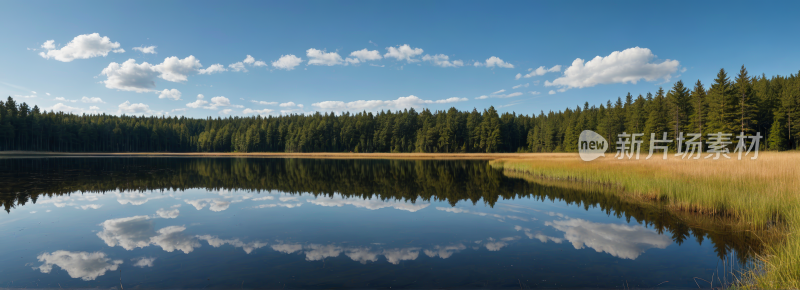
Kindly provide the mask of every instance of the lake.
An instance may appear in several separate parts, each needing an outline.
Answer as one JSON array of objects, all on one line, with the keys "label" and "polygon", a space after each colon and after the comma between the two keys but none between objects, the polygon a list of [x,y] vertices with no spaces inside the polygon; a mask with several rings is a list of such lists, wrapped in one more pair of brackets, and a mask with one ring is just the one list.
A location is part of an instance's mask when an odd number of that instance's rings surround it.
[{"label": "lake", "polygon": [[0,220],[0,287],[63,288],[454,288],[707,288],[712,278],[716,287],[730,277],[722,274],[746,262],[754,237],[735,232],[699,226],[697,222],[656,207],[643,208],[600,192],[517,178],[489,166],[487,161],[369,160],[237,158],[14,158],[0,159],[0,201],[6,213]]}]

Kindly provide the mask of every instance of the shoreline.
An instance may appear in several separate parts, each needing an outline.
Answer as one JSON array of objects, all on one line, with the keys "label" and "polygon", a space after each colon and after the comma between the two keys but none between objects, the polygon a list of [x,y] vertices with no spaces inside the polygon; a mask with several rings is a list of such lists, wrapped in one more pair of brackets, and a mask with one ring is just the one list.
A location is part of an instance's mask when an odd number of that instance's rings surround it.
[{"label": "shoreline", "polygon": [[475,160],[518,159],[534,159],[549,156],[559,155],[564,157],[573,156],[577,159],[577,153],[347,153],[325,152],[303,153],[268,152],[252,152],[248,153],[230,152],[192,152],[188,153],[172,152],[52,152],[30,151],[0,151],[0,158],[15,157],[23,158],[28,157],[235,157],[258,158],[295,158],[318,159],[404,159],[427,160]]}]

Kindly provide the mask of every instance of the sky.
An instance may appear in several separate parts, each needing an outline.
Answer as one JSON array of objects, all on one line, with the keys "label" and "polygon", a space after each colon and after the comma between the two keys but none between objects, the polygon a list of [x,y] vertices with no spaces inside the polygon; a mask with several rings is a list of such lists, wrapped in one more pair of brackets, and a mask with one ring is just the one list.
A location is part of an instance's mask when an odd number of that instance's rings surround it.
[{"label": "sky", "polygon": [[655,2],[637,1],[235,1],[219,2],[191,1],[1,1],[0,10],[6,12],[0,19],[0,94],[49,110],[88,113],[213,117],[353,112],[428,108],[432,110],[483,110],[493,105],[498,111],[531,115],[589,104],[598,105],[621,97],[655,92],[661,85],[667,90],[679,79],[689,88],[699,79],[707,87],[722,67],[733,78],[743,64],[751,75],[790,75],[800,71],[799,37],[800,25],[793,12],[800,11],[800,1],[763,3],[730,1]]}]

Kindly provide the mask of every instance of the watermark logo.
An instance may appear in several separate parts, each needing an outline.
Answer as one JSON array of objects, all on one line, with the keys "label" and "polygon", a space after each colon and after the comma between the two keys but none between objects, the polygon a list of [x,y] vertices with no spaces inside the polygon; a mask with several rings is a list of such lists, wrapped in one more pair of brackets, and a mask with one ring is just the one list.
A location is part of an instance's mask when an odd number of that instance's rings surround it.
[{"label": "watermark logo", "polygon": [[[660,154],[665,161],[674,149],[674,156],[679,156],[683,159],[701,159],[704,149],[703,134],[678,132],[674,140],[668,138],[668,133],[664,132],[659,136],[653,132],[647,139],[644,133],[635,133],[631,134],[624,132],[618,135],[618,139],[615,145],[616,150],[615,159],[634,159],[639,160],[643,145],[649,145],[646,159],[651,159],[656,154]],[[753,136],[747,136],[743,131],[737,136],[731,133],[706,133],[705,140],[705,151],[706,155],[703,159],[711,158],[715,160],[722,158],[731,159],[730,155],[737,154],[736,159],[741,160],[752,153],[751,161],[757,159],[760,141],[764,137],[758,132]],[[585,161],[591,161],[601,157],[605,157],[605,153],[609,146],[607,140],[592,130],[585,130],[580,133],[578,146],[580,158]],[[737,141],[734,147],[734,137]]]},{"label": "watermark logo", "polygon": [[589,130],[585,130],[580,133],[579,139],[579,152],[580,158],[584,161],[591,161],[596,159],[600,157],[605,157],[605,153],[609,146],[607,140],[600,135],[593,131]]}]

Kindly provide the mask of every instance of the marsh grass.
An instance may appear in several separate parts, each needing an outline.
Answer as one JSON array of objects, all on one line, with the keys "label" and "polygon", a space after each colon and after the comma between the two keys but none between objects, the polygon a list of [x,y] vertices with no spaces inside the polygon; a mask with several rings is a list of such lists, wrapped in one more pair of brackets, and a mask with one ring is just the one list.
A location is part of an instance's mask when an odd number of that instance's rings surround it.
[{"label": "marsh grass", "polygon": [[617,194],[644,201],[657,202],[675,212],[693,213],[719,217],[734,221],[738,227],[755,231],[780,230],[782,237],[765,239],[767,249],[758,256],[753,271],[743,274],[742,281],[748,282],[741,286],[773,289],[800,288],[800,236],[796,233],[800,227],[800,152],[761,152],[757,160],[744,159],[739,161],[736,155],[729,155],[733,158],[688,160],[670,155],[667,161],[655,156],[646,161],[643,155],[640,160],[616,159],[612,155],[589,162],[581,161],[576,154],[540,154],[518,158],[491,160],[491,165],[505,170],[558,180],[592,183],[617,187]]}]

